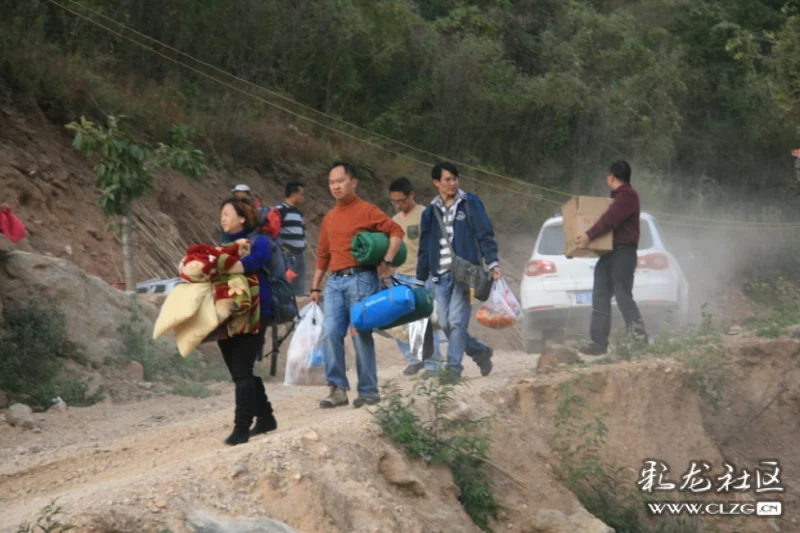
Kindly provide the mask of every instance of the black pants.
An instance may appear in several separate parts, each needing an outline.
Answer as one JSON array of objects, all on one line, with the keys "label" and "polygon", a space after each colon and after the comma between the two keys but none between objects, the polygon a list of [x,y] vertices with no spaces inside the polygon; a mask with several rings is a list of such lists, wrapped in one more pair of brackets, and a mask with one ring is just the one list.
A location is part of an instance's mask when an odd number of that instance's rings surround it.
[{"label": "black pants", "polygon": [[245,429],[250,427],[254,416],[261,417],[267,417],[273,414],[272,406],[267,397],[263,381],[260,377],[254,375],[253,370],[256,359],[262,353],[267,325],[262,321],[259,332],[255,334],[241,334],[217,342],[236,388],[236,406],[234,424],[236,428]]},{"label": "black pants", "polygon": [[607,349],[609,336],[611,329],[611,302],[612,296],[616,298],[617,305],[625,321],[629,332],[646,340],[647,338],[640,312],[632,294],[634,275],[638,260],[636,247],[631,245],[622,245],[617,247],[612,251],[601,256],[595,266],[590,333],[591,340],[596,344]]}]

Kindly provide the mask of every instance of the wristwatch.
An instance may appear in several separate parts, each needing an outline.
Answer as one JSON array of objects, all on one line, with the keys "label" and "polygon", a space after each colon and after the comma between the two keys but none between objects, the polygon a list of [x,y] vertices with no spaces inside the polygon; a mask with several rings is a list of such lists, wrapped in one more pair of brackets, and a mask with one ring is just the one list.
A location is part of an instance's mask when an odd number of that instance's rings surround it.
[{"label": "wristwatch", "polygon": [[394,259],[387,259],[385,256],[382,260],[382,263],[386,263],[388,265],[386,266],[391,266],[392,260]]}]

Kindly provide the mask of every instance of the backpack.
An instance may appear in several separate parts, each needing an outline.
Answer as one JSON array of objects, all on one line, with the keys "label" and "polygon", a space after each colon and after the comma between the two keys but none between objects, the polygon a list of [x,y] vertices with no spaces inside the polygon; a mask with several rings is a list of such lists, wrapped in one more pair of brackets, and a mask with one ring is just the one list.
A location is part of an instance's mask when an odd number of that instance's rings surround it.
[{"label": "backpack", "polygon": [[281,216],[279,211],[273,207],[261,207],[257,209],[258,217],[258,224],[260,233],[268,236],[273,239],[277,238],[281,227]]},{"label": "backpack", "polygon": [[286,265],[282,249],[270,235],[263,234],[260,230],[255,230],[248,238],[252,241],[260,235],[265,237],[270,245],[270,262],[264,269],[271,290],[272,308],[272,324],[277,325],[293,321],[299,315],[293,287],[286,278]]}]

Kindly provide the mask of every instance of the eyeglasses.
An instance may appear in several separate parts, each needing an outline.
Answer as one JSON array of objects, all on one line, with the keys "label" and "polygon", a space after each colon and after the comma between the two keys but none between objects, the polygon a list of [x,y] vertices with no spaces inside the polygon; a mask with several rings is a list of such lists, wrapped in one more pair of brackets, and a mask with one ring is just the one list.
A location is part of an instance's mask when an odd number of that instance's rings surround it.
[{"label": "eyeglasses", "polygon": [[407,196],[403,198],[398,200],[390,199],[390,201],[392,204],[397,206],[402,205],[407,201],[409,197]]}]

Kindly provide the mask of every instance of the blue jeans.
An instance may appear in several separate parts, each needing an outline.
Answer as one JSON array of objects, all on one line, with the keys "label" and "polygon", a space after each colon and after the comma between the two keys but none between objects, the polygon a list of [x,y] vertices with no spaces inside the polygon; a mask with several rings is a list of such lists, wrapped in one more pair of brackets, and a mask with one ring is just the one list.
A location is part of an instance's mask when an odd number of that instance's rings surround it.
[{"label": "blue jeans", "polygon": [[295,296],[301,296],[305,295],[306,269],[305,264],[304,251],[300,250],[296,251],[288,249],[284,254],[286,263],[286,267],[292,270],[296,275],[291,284],[294,290]]},{"label": "blue jeans", "polygon": [[[350,326],[350,310],[351,306],[378,291],[380,287],[376,272],[360,272],[356,274],[344,276],[331,275],[326,283],[323,302],[323,327],[321,340],[325,355],[325,375],[328,383],[349,390],[350,388],[346,372],[344,340]],[[358,379],[358,397],[378,397],[377,372],[374,341],[371,332],[355,332],[351,336],[356,354],[356,364]]]},{"label": "blue jeans", "polygon": [[453,283],[452,274],[448,272],[439,276],[434,282],[434,296],[436,303],[439,323],[448,340],[446,369],[459,376],[463,371],[462,360],[464,352],[478,364],[491,355],[491,349],[467,333],[471,314],[469,289],[457,286]]},{"label": "blue jeans", "polygon": [[[425,365],[424,368],[429,370],[438,371],[439,365],[439,353],[440,335],[438,331],[433,331],[433,347],[434,353],[432,357],[424,361]],[[418,363],[411,353],[409,344],[398,339],[396,340],[398,347],[405,357],[409,365]],[[393,276],[399,281],[410,284],[418,284],[416,277],[397,273]],[[424,286],[433,294],[433,288],[432,283],[429,279]]]}]

